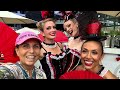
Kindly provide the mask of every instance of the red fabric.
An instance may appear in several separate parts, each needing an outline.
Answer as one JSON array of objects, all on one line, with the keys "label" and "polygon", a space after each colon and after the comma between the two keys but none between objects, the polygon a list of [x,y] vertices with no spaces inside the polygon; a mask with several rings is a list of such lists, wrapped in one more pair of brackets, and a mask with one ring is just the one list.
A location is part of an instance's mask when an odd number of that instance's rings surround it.
[{"label": "red fabric", "polygon": [[62,75],[61,75],[60,79],[103,79],[103,78],[99,76],[99,75],[89,71],[70,71],[72,72],[68,72]]},{"label": "red fabric", "polygon": [[42,34],[39,34],[39,36],[42,42],[43,40],[44,42],[44,36],[43,38]]},{"label": "red fabric", "polygon": [[62,31],[58,30],[57,29],[55,41],[58,42],[68,42],[68,38]]},{"label": "red fabric", "polygon": [[4,60],[0,60],[0,62],[10,62],[14,63],[20,59],[15,55],[14,51],[15,47],[15,41],[18,35],[14,30],[5,24],[1,22],[0,23],[0,52],[4,55],[3,59],[4,57]]},{"label": "red fabric", "polygon": [[94,22],[88,25],[88,31],[87,29],[88,34],[99,34],[99,33],[101,29],[101,23],[98,21],[94,21]]},{"label": "red fabric", "polygon": [[[68,38],[62,31],[58,30],[57,30],[56,34],[56,38],[54,40],[57,42],[62,42],[60,43],[67,42],[68,42]],[[40,39],[43,41],[44,41],[44,37],[40,34],[39,35]]]}]

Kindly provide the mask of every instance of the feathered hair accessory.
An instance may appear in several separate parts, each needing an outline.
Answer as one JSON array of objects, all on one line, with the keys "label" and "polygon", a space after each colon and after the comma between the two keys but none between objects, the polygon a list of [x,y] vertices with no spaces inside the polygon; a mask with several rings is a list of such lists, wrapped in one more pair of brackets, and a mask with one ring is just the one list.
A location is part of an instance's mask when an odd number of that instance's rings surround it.
[{"label": "feathered hair accessory", "polygon": [[49,18],[53,18],[52,11],[41,11],[42,20]]},{"label": "feathered hair accessory", "polygon": [[65,14],[64,17],[64,22],[69,21],[67,20],[75,18],[74,14],[70,13],[72,14],[67,14],[69,15]]}]

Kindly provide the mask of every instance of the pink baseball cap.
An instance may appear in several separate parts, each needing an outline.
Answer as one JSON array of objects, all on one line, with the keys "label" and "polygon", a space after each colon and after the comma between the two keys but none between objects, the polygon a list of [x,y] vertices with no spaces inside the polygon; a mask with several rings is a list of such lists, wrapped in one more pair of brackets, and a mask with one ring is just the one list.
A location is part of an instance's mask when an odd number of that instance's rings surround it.
[{"label": "pink baseball cap", "polygon": [[22,44],[24,42],[29,39],[33,39],[31,38],[39,40],[41,43],[41,40],[39,36],[33,32],[29,31],[24,31],[26,32],[20,33],[20,34],[16,39],[15,46],[18,45]]}]

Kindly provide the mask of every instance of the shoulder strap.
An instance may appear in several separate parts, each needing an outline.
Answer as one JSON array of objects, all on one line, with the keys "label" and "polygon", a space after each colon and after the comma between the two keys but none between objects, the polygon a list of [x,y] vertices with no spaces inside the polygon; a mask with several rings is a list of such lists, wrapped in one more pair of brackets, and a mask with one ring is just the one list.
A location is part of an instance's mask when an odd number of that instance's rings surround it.
[{"label": "shoulder strap", "polygon": [[104,69],[103,65],[102,67],[97,74],[99,74],[100,75],[103,70],[104,70]]},{"label": "shoulder strap", "polygon": [[63,51],[63,47],[62,49],[59,44],[56,42],[60,49]]},{"label": "shoulder strap", "polygon": [[47,54],[47,50],[45,48],[44,49],[42,45],[41,49],[42,47],[46,52]]}]

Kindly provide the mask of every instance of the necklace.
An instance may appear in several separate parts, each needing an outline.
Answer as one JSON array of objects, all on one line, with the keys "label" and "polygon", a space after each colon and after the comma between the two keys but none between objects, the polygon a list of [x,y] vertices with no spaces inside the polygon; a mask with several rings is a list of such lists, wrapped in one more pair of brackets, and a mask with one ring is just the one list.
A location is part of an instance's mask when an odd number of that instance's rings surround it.
[{"label": "necklace", "polygon": [[74,39],[76,39],[80,37],[79,35],[77,36],[75,36]]},{"label": "necklace", "polygon": [[49,43],[42,42],[41,44],[46,47],[51,48],[55,48],[57,45],[57,43],[47,44]]}]

